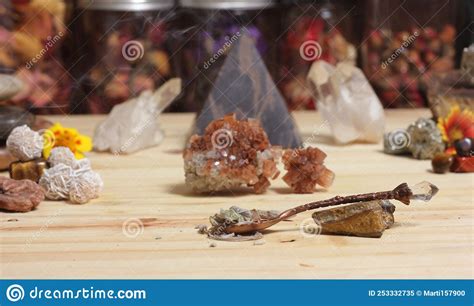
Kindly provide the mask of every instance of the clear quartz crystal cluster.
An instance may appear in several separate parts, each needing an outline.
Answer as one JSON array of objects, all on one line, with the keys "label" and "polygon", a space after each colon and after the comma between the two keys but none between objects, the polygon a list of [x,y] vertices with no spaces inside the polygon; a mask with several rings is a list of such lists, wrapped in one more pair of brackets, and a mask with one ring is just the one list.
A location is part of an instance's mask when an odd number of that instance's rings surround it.
[{"label": "clear quartz crystal cluster", "polygon": [[164,138],[164,134],[159,125],[159,117],[166,107],[170,105],[181,91],[181,80],[176,78],[168,81],[154,92],[148,91],[144,91],[140,96],[115,106],[105,120],[96,127],[94,138],[94,148],[98,151],[109,151],[115,154],[129,154],[150,147],[160,144]]},{"label": "clear quartz crystal cluster", "polygon": [[347,63],[339,63],[336,67],[324,61],[320,60],[313,63],[308,75],[308,79],[313,92],[318,98],[318,107],[324,119],[328,122],[335,140],[339,143],[343,144],[355,141],[376,142],[382,139],[385,122],[383,108],[378,98],[361,70]]},{"label": "clear quartz crystal cluster", "polygon": [[279,158],[279,149],[271,146],[266,133],[256,120],[237,120],[235,115],[228,115],[209,124],[202,136],[196,135],[191,136],[183,155],[186,183],[192,187],[196,192],[210,192],[233,189],[242,185],[251,186],[256,193],[263,193],[270,185],[270,180],[278,177],[279,172],[276,166]]},{"label": "clear quartz crystal cluster", "polygon": [[98,198],[103,186],[103,182],[99,174],[93,171],[89,160],[85,158],[77,161],[69,148],[63,147],[57,147],[52,150],[48,160],[51,168],[45,170],[39,182],[45,191],[47,199],[54,200],[68,199],[75,204],[83,204],[88,202],[92,199]]}]

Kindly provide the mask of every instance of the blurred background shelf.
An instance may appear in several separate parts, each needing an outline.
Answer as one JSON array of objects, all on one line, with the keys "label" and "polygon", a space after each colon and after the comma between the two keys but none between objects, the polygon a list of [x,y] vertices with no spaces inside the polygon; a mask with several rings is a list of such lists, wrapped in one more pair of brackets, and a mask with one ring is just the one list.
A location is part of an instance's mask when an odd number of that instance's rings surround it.
[{"label": "blurred background shelf", "polygon": [[[171,77],[178,76],[184,80],[184,92],[180,99],[170,107],[169,111],[199,111],[225,58],[227,53],[238,33],[246,33],[252,37],[275,82],[285,98],[290,109],[316,109],[318,104],[308,89],[305,78],[313,61],[324,60],[334,64],[342,61],[361,66],[385,107],[427,107],[429,81],[434,75],[458,68],[463,48],[470,45],[474,31],[473,4],[471,0],[423,0],[419,1],[345,0],[306,1],[302,0],[258,0],[246,1],[224,0],[144,0],[140,1],[122,0],[0,0],[0,72],[15,74],[26,83],[25,90],[8,102],[40,114],[93,113],[107,113],[116,104],[138,95],[141,91],[156,88]],[[302,46],[309,42],[316,43],[316,55],[309,58],[301,55]],[[212,58],[212,65],[205,64]]]}]

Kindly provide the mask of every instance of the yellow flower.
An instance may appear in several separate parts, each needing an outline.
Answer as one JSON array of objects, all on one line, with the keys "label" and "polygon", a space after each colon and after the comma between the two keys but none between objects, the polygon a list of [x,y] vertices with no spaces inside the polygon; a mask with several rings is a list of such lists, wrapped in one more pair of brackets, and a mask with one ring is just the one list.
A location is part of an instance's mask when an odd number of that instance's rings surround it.
[{"label": "yellow flower", "polygon": [[84,158],[84,153],[92,150],[92,141],[90,137],[83,135],[79,134],[77,130],[73,128],[67,128],[63,127],[60,123],[55,123],[54,125],[47,129],[43,135],[44,141],[43,157],[48,158],[52,149],[55,147],[68,147],[75,155],[76,159],[80,159]]},{"label": "yellow flower", "polygon": [[456,105],[451,108],[450,112],[446,118],[438,118],[438,127],[441,132],[444,141],[451,145],[457,140],[467,137],[472,139],[474,136],[474,113],[468,109],[461,111],[460,106]]}]

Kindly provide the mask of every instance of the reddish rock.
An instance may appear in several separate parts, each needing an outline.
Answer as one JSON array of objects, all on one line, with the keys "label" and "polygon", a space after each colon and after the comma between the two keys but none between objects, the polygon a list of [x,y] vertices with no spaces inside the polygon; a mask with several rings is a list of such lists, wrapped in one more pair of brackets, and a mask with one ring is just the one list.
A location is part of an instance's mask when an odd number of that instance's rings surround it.
[{"label": "reddish rock", "polygon": [[45,197],[43,189],[36,183],[30,180],[15,180],[4,177],[0,177],[0,209],[15,212],[27,212],[32,210],[37,207],[44,198]]},{"label": "reddish rock", "polygon": [[450,171],[452,172],[465,173],[470,173],[474,172],[474,158],[473,156],[469,157],[463,157],[455,156],[451,165]]},{"label": "reddish rock", "polygon": [[231,190],[242,185],[246,185],[253,188],[256,193],[263,193],[270,185],[270,179],[274,179],[280,174],[276,167],[279,156],[279,148],[272,147],[265,132],[258,121],[250,119],[246,120],[238,120],[233,114],[211,122],[207,127],[203,135],[192,135],[183,154],[186,182],[197,192],[210,192],[224,190]]},{"label": "reddish rock", "polygon": [[318,184],[326,188],[332,185],[335,175],[332,171],[326,168],[323,163],[326,156],[324,152],[317,148],[308,147],[304,149],[286,150],[282,158],[286,170],[288,171],[282,179],[292,188],[294,193],[311,193],[315,191],[317,183]]}]

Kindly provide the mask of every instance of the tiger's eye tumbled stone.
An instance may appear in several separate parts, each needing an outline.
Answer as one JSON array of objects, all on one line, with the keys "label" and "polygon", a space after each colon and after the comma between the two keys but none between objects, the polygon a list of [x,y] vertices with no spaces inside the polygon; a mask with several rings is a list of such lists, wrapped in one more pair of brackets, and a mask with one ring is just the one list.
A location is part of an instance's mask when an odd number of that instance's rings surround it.
[{"label": "tiger's eye tumbled stone", "polygon": [[440,153],[435,155],[431,162],[432,164],[433,172],[436,173],[442,174],[448,172],[453,161],[453,157],[451,155],[443,153]]},{"label": "tiger's eye tumbled stone", "polygon": [[37,183],[42,175],[44,170],[48,168],[47,163],[44,159],[36,159],[30,161],[24,162],[18,161],[10,164],[10,176],[12,179],[19,180],[27,179],[33,181]]}]

